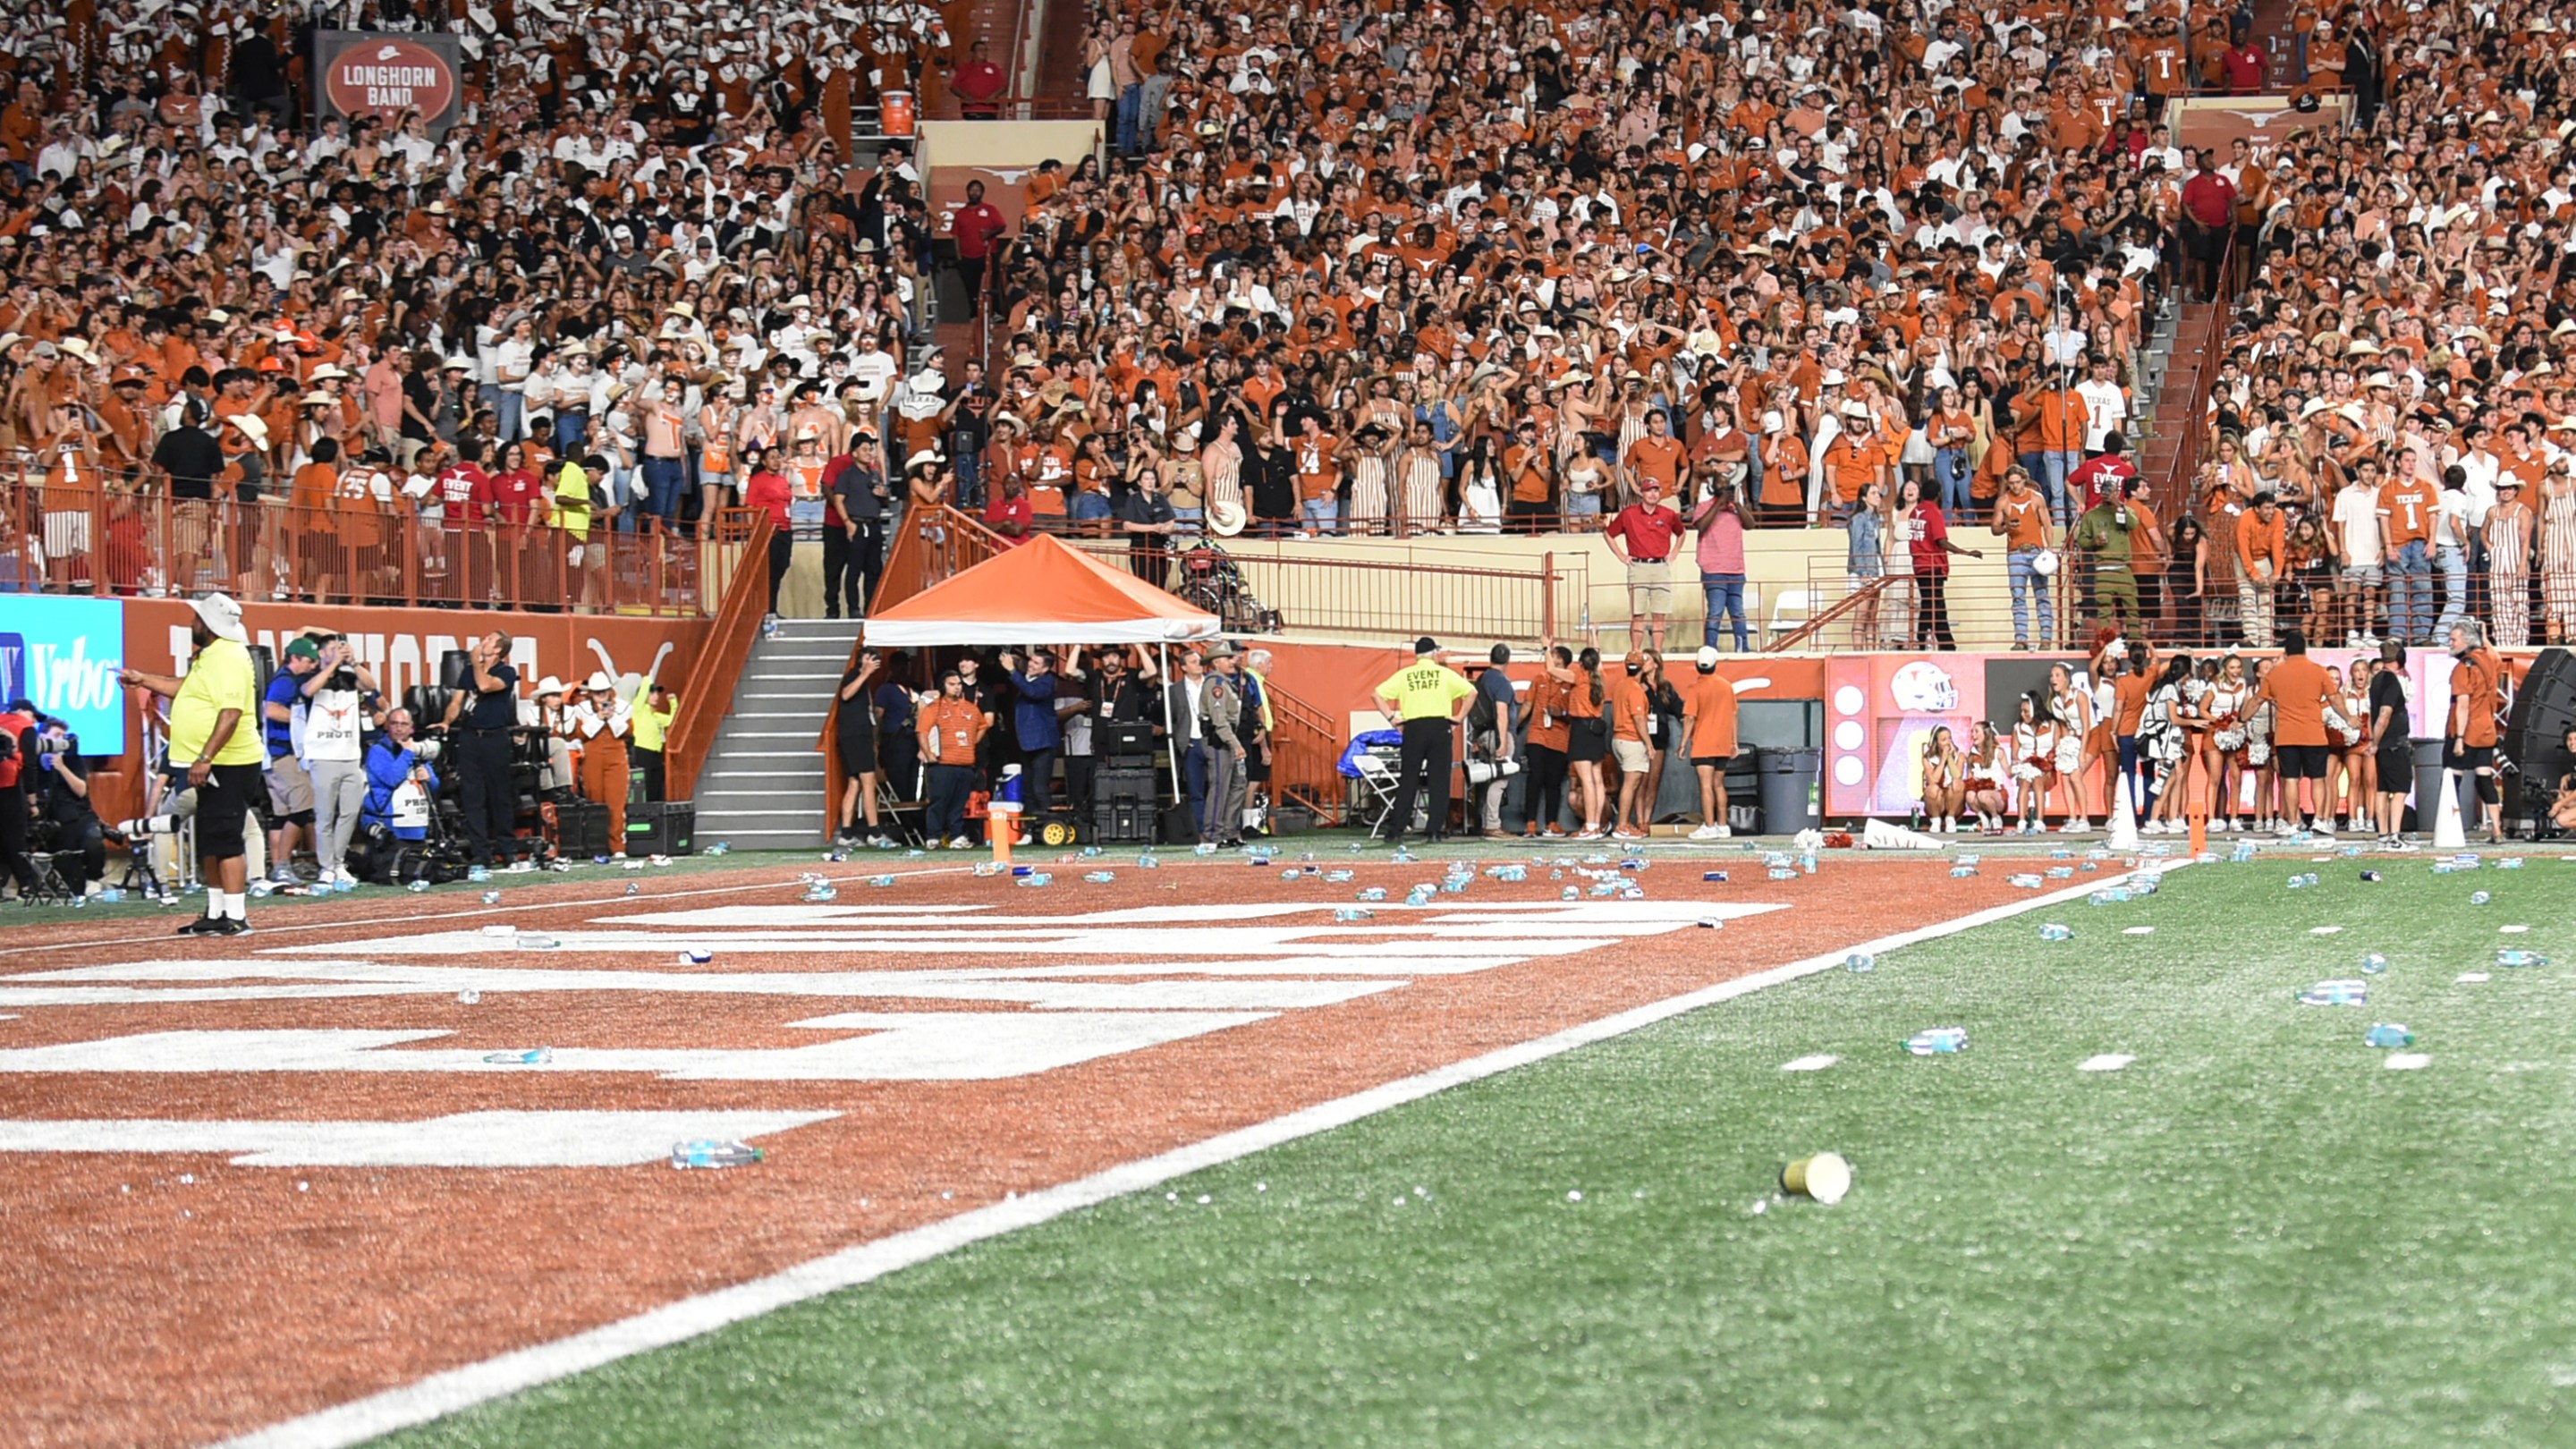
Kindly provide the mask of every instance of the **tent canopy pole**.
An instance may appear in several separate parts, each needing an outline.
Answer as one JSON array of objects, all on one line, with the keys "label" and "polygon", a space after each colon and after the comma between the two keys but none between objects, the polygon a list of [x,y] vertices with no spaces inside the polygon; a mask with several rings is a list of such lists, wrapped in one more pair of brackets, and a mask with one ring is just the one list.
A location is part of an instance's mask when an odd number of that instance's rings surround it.
[{"label": "tent canopy pole", "polygon": [[[1176,804],[1187,805],[1186,794],[1182,782],[1181,755],[1187,744],[1186,725],[1183,730],[1169,740],[1169,768]],[[1172,672],[1168,643],[1158,643],[1157,647],[1160,658],[1163,682],[1167,700],[1171,697],[1170,690],[1181,689],[1180,697],[1186,706],[1186,688]],[[1167,722],[1172,718],[1167,706]]]}]

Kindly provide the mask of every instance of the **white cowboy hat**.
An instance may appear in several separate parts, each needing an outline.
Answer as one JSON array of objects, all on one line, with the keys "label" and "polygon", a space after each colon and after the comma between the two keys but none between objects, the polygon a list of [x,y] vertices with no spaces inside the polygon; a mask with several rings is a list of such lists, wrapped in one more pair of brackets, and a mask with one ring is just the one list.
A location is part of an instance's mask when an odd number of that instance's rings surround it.
[{"label": "white cowboy hat", "polygon": [[905,466],[907,470],[927,464],[945,462],[944,456],[935,449],[923,449],[912,454],[907,460]]},{"label": "white cowboy hat", "polygon": [[192,601],[192,607],[201,621],[219,638],[238,643],[247,643],[247,634],[243,622],[240,604],[227,595],[217,592]]},{"label": "white cowboy hat", "polygon": [[595,670],[584,683],[584,691],[592,693],[615,690],[616,682],[604,671]]},{"label": "white cowboy hat", "polygon": [[1220,536],[1233,537],[1241,533],[1248,521],[1243,506],[1238,502],[1221,500],[1209,506],[1206,512],[1206,519],[1211,530]]},{"label": "white cowboy hat", "polygon": [[537,682],[534,691],[535,696],[541,698],[549,694],[559,695],[565,692],[565,688],[560,679],[550,673]]},{"label": "white cowboy hat", "polygon": [[269,446],[270,440],[267,425],[260,416],[250,413],[242,413],[229,416],[226,421],[236,428],[258,448],[264,450]]}]

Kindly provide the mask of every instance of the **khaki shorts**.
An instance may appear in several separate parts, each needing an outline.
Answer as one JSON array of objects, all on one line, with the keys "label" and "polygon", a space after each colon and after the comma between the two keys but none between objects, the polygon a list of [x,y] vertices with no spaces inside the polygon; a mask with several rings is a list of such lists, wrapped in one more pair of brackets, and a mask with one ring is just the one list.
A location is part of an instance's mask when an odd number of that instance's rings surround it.
[{"label": "khaki shorts", "polygon": [[1622,773],[1643,774],[1651,769],[1652,757],[1647,745],[1641,741],[1623,738],[1614,738],[1612,742],[1613,758]]},{"label": "khaki shorts", "polygon": [[271,814],[278,817],[310,814],[314,808],[313,787],[301,761],[291,754],[271,758],[265,771]]},{"label": "khaki shorts", "polygon": [[1627,579],[1632,615],[1669,614],[1673,603],[1669,561],[1639,562],[1629,564]]}]

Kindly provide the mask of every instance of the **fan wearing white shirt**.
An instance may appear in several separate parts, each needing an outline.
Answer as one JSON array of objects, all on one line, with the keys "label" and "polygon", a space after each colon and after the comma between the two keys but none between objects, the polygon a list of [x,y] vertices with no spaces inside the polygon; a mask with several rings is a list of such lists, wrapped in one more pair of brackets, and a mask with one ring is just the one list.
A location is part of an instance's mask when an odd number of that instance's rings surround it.
[{"label": "fan wearing white shirt", "polygon": [[633,736],[631,705],[617,693],[616,682],[603,671],[596,671],[588,678],[577,702],[566,712],[566,730],[581,747],[580,779],[583,797],[607,807],[610,815],[609,841],[612,858],[623,859],[625,852],[626,810],[631,781],[628,746]]}]

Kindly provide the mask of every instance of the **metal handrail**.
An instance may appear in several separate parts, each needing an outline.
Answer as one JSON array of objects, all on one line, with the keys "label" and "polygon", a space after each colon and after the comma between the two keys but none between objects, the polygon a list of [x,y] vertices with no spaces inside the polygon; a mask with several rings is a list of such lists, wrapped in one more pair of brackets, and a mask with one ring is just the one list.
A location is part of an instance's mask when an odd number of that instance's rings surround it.
[{"label": "metal handrail", "polygon": [[[723,720],[731,713],[731,683],[738,675],[767,606],[767,547],[776,528],[768,510],[738,510],[749,515],[741,546],[734,558],[714,620],[681,682],[678,709],[664,745],[667,798],[687,799]],[[725,692],[721,704],[712,696],[720,687]]]}]

